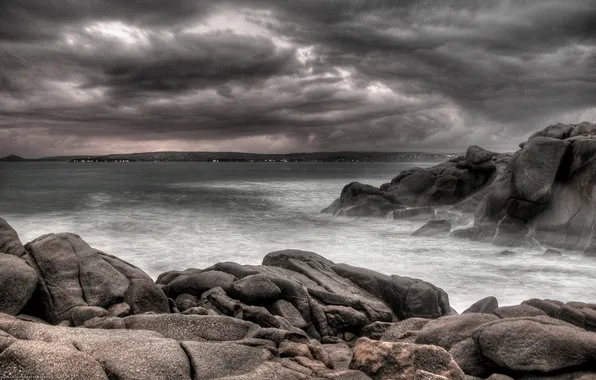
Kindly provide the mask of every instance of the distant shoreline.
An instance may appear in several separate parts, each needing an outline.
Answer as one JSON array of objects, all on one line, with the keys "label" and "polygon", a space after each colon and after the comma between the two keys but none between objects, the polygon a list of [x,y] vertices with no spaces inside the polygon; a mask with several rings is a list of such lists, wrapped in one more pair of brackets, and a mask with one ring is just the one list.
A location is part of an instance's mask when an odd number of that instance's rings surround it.
[{"label": "distant shoreline", "polygon": [[240,153],[232,152],[152,152],[148,153],[117,154],[98,156],[63,156],[28,159],[13,155],[0,158],[0,162],[61,162],[84,163],[107,163],[154,162],[210,162],[214,163],[233,162],[272,162],[283,163],[306,162],[355,162],[404,162],[427,161],[440,161],[458,157],[456,153],[439,154],[435,153],[411,152],[326,152],[304,153],[274,154]]}]

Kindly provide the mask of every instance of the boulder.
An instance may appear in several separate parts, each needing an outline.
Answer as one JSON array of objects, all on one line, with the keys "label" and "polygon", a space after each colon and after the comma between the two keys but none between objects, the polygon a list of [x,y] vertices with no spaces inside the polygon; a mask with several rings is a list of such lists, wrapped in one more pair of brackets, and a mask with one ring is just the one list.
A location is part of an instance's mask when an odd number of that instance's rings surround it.
[{"label": "boulder", "polygon": [[[0,313],[5,313],[13,315],[18,315],[31,298],[38,284],[38,277],[36,271],[23,260],[15,256],[2,253],[0,253]],[[0,228],[2,227],[1,220],[0,221]]]},{"label": "boulder", "polygon": [[165,313],[170,313],[170,306],[167,297],[163,291],[155,285],[151,279],[137,279],[135,278],[130,280],[130,282],[124,297],[124,302],[131,306],[131,314],[141,314],[146,312]]},{"label": "boulder", "polygon": [[512,181],[512,197],[534,203],[540,204],[544,204],[549,202],[551,198],[555,181],[560,170],[566,170],[569,164],[571,149],[571,144],[567,141],[544,137],[535,137],[528,141],[513,164]]},{"label": "boulder", "polygon": [[269,309],[272,314],[280,316],[284,318],[290,322],[294,326],[298,328],[303,329],[307,327],[307,323],[306,322],[300,313],[293,304],[283,299],[279,299],[272,304]]},{"label": "boulder", "polygon": [[260,274],[245,277],[233,283],[230,290],[230,295],[248,304],[266,304],[274,301],[281,296],[281,291],[267,276]]},{"label": "boulder", "polygon": [[436,220],[430,221],[412,233],[412,236],[422,236],[429,237],[446,234],[450,232],[452,227],[448,221],[442,219],[440,220]]},{"label": "boulder", "polygon": [[499,307],[498,300],[493,296],[489,296],[478,301],[468,308],[461,314],[474,313],[492,313]]},{"label": "boulder", "polygon": [[479,345],[475,339],[470,337],[459,342],[453,345],[449,352],[460,368],[468,375],[472,375],[484,379],[498,368],[489,360],[488,360],[483,356]]},{"label": "boulder", "polygon": [[363,268],[359,268],[344,264],[338,264],[331,267],[334,272],[345,278],[374,296],[378,297],[392,307],[393,311],[399,319],[403,319],[412,317],[435,318],[445,315],[450,311],[448,296],[442,289],[438,288],[431,284],[423,281],[394,275],[389,276]]},{"label": "boulder", "polygon": [[313,359],[310,349],[308,345],[304,343],[300,343],[287,340],[282,340],[279,345],[279,357],[292,357],[301,356]]},{"label": "boulder", "polygon": [[211,270],[207,270],[202,272],[180,275],[167,284],[164,290],[169,297],[175,298],[182,294],[189,294],[198,297],[204,292],[215,287],[221,287],[224,291],[229,292],[236,277],[230,274],[224,272]]},{"label": "boulder", "polygon": [[492,321],[499,321],[498,317],[492,314],[469,313],[471,314],[466,314],[447,316],[427,322],[416,336],[415,343],[420,344],[428,344],[442,347],[447,350],[451,349],[453,345],[473,336],[474,333],[478,327]]},{"label": "boulder", "polygon": [[188,309],[199,306],[198,305],[198,299],[196,296],[185,293],[178,295],[175,300],[175,303],[178,309],[182,312],[183,312]]},{"label": "boulder", "polygon": [[518,305],[508,306],[499,307],[492,312],[499,317],[502,318],[531,317],[536,316],[546,316],[547,314],[542,310],[527,304],[522,304]]},{"label": "boulder", "polygon": [[212,379],[231,378],[252,373],[260,366],[268,360],[272,358],[271,353],[266,349],[230,343],[213,343],[190,341],[185,341],[180,344],[190,360],[190,366],[192,370],[191,378],[208,380]]},{"label": "boulder", "polygon": [[389,322],[384,322],[376,321],[362,328],[359,332],[359,336],[363,337],[367,337],[371,339],[379,340],[383,335],[393,324]]},{"label": "boulder", "polygon": [[556,124],[547,126],[547,127],[540,131],[535,132],[529,137],[528,141],[535,138],[540,137],[545,137],[553,139],[563,140],[568,138],[573,130],[575,126],[559,123]]},{"label": "boulder", "polygon": [[369,185],[365,185],[357,182],[351,182],[342,189],[339,199],[335,201],[328,207],[320,212],[334,215],[347,216],[383,216],[393,209],[402,207],[400,202],[397,197],[378,188]]},{"label": "boulder", "polygon": [[323,344],[322,348],[330,359],[333,364],[333,368],[338,369],[348,369],[353,357],[353,352],[351,348],[345,343],[337,343],[333,344]]},{"label": "boulder", "polygon": [[479,345],[484,356],[506,370],[527,372],[536,371],[546,373],[584,365],[594,363],[596,352],[596,333],[589,332],[572,326],[563,325],[535,317],[523,319],[504,319],[483,329],[478,338]]},{"label": "boulder", "polygon": [[101,364],[86,353],[79,352],[76,348],[67,346],[40,341],[32,341],[16,340],[0,354],[0,374],[4,377],[14,379],[51,379],[94,380],[108,380],[107,376],[104,372]]},{"label": "boulder", "polygon": [[71,320],[74,326],[81,326],[88,320],[98,317],[103,317],[108,315],[108,311],[104,309],[99,307],[89,306],[78,306],[71,309]]},{"label": "boulder", "polygon": [[331,328],[336,335],[342,332],[358,332],[363,327],[367,325],[370,321],[364,313],[358,311],[351,307],[335,305],[331,305],[327,306],[322,306],[321,308],[325,314],[330,328]]},{"label": "boulder", "polygon": [[241,309],[242,311],[242,319],[248,321],[252,322],[262,327],[268,328],[269,327],[279,328],[281,326],[281,322],[272,315],[266,308],[258,306],[253,306],[243,305]]},{"label": "boulder", "polygon": [[115,304],[109,307],[107,310],[110,316],[117,317],[124,317],[130,314],[131,310],[130,305],[124,302],[116,304]]},{"label": "boulder", "polygon": [[465,159],[465,163],[469,168],[473,165],[481,164],[487,161],[491,161],[492,157],[496,155],[496,153],[488,151],[481,147],[474,145],[468,148],[466,152]]},{"label": "boulder", "polygon": [[446,350],[439,347],[427,345],[392,342],[381,342],[361,337],[356,343],[350,368],[360,370],[373,379],[378,380],[390,379],[443,378],[458,380],[466,380],[465,375]]},{"label": "boulder", "polygon": [[20,257],[25,254],[25,249],[22,244],[16,231],[9,225],[7,221],[0,217],[0,252]]},{"label": "boulder", "polygon": [[380,340],[385,341],[405,341],[405,340],[413,342],[415,341],[416,332],[420,331],[431,319],[419,318],[409,318],[402,321],[394,323],[384,332],[380,339]]},{"label": "boulder", "polygon": [[40,280],[38,291],[32,300],[35,305],[32,309],[36,312],[36,316],[52,323],[57,323],[64,320],[70,320],[70,311],[73,307],[84,306],[94,306],[106,309],[123,301],[129,304],[133,313],[152,312],[170,312],[166,296],[143,271],[115,257],[93,249],[77,235],[69,233],[60,234],[49,234],[39,237],[26,245],[27,253],[24,257],[37,273]]}]

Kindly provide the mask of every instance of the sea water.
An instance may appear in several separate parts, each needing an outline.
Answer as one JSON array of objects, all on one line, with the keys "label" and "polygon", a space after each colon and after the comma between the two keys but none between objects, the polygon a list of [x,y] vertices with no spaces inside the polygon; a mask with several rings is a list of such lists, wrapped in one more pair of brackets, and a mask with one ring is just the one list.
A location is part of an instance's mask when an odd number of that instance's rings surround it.
[{"label": "sea water", "polygon": [[[122,258],[141,268],[155,279],[160,272],[191,267],[204,268],[221,261],[233,261],[243,264],[259,264],[267,252],[290,248],[314,251],[334,261],[368,268],[384,273],[419,278],[433,283],[448,292],[452,306],[460,312],[479,299],[491,295],[496,296],[502,305],[515,304],[531,297],[596,302],[596,262],[582,257],[580,252],[564,252],[564,258],[542,258],[543,248],[513,249],[518,255],[503,257],[497,254],[505,248],[444,236],[432,238],[409,236],[425,222],[401,221],[378,218],[334,218],[319,212],[338,197],[343,186],[353,181],[379,186],[404,170],[413,166],[426,167],[434,163],[206,163],[191,162],[169,163],[0,163],[0,215],[16,229],[24,243],[46,233],[71,232],[78,234],[93,247]],[[457,219],[455,228],[462,228],[471,222],[470,217]]]}]

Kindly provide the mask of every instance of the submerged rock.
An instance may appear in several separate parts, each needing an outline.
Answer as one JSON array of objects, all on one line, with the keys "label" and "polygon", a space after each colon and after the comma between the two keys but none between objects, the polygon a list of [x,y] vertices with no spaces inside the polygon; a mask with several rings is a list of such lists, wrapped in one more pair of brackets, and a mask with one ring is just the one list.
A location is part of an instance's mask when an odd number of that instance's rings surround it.
[{"label": "submerged rock", "polygon": [[423,226],[417,230],[412,233],[412,236],[423,236],[428,237],[445,234],[449,233],[451,230],[451,225],[448,221],[440,219],[442,220],[437,220],[428,222]]}]

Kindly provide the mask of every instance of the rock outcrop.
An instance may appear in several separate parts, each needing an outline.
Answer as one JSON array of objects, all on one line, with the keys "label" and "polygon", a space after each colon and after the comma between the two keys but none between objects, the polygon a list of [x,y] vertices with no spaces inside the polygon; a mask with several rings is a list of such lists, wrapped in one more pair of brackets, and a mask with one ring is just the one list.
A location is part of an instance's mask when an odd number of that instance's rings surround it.
[{"label": "rock outcrop", "polygon": [[165,272],[154,282],[141,270],[115,257],[94,249],[75,234],[48,234],[24,245],[21,254],[0,254],[0,308],[0,375],[9,378],[39,377],[57,379],[136,379],[316,380],[327,379],[362,380],[502,378],[528,379],[543,378],[593,378],[596,374],[596,304],[530,299],[518,305],[500,307],[495,297],[484,298],[458,316],[450,307],[446,292],[422,280],[381,274],[367,269],[335,263],[315,253],[295,250],[276,251],[265,256],[262,265],[242,265],[230,262],[218,263],[210,268]]},{"label": "rock outcrop", "polygon": [[498,231],[501,225],[514,226],[511,231],[501,235],[508,246],[528,244],[526,237],[536,240],[543,244],[564,249],[579,249],[589,255],[596,251],[596,242],[594,232],[596,217],[596,208],[592,200],[596,193],[596,124],[582,123],[575,125],[555,124],[532,135],[519,151],[515,153],[509,163],[508,167],[496,181],[494,186],[475,211],[475,225],[490,231]]},{"label": "rock outcrop", "polygon": [[[444,206],[443,211],[474,213],[474,226],[466,229],[456,229],[451,232],[453,236],[472,239],[509,247],[526,246],[534,247],[538,243],[561,249],[582,250],[586,256],[596,256],[596,181],[596,124],[584,122],[579,124],[555,124],[533,134],[528,140],[520,145],[521,149],[514,153],[496,153],[487,151],[477,146],[470,146],[465,155],[426,169],[414,168],[404,171],[379,189],[366,185],[352,183],[345,187],[340,197],[331,207],[322,211],[336,215],[357,216],[383,216],[392,215],[394,219],[408,219],[425,220],[446,219],[437,215],[433,207]],[[348,197],[354,187],[358,189],[358,197]],[[364,212],[349,212],[349,210],[367,210]]]}]

